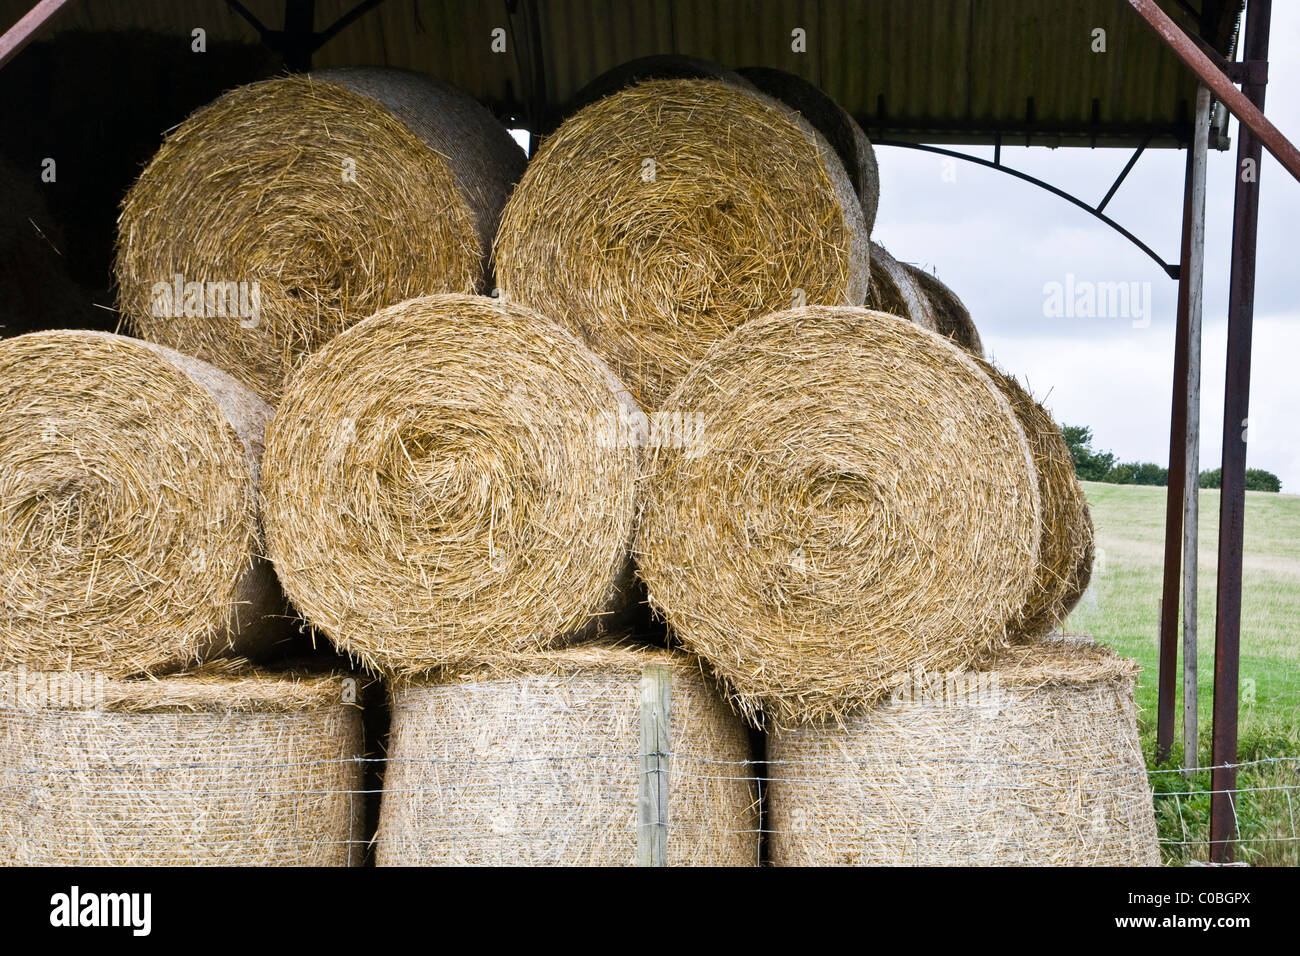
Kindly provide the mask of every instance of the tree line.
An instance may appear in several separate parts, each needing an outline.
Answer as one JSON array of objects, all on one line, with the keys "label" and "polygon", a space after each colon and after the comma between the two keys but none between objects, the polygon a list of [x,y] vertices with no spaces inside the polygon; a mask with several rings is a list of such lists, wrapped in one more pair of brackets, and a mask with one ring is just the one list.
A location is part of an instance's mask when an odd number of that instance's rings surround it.
[{"label": "tree line", "polygon": [[[1094,451],[1092,447],[1093,435],[1091,429],[1085,426],[1063,425],[1061,430],[1080,480],[1094,481],[1121,484],[1156,485],[1163,486],[1168,484],[1168,469],[1152,462],[1119,462],[1113,453]],[[1261,469],[1246,469],[1246,490],[1281,492],[1281,481],[1274,473]],[[1200,471],[1198,484],[1200,488],[1221,488],[1221,468]]]}]

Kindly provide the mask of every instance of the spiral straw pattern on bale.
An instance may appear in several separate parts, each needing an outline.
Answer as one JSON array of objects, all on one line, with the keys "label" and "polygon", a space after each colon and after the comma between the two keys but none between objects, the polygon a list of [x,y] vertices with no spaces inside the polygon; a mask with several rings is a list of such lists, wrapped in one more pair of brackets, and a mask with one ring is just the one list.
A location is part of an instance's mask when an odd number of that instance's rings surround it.
[{"label": "spiral straw pattern on bale", "polygon": [[759,852],[757,794],[747,768],[750,742],[743,726],[689,657],[660,650],[591,645],[519,659],[507,666],[445,678],[443,682],[405,686],[395,691],[391,735],[376,851],[378,865],[632,865],[638,860],[638,797],[642,773],[640,735],[641,676],[648,666],[669,666],[671,681],[667,865],[756,866]]},{"label": "spiral straw pattern on bale", "polygon": [[695,447],[651,446],[636,552],[650,599],[688,649],[699,654],[727,681],[745,715],[777,726],[841,715],[886,693],[918,663],[928,668],[960,668],[1003,639],[1005,621],[1022,606],[1035,570],[1039,507],[1033,465],[1016,417],[996,386],[969,355],[941,337],[893,316],[853,307],[807,307],[754,320],[715,347],[670,399],[667,407],[698,417]]},{"label": "spiral straw pattern on bale", "polygon": [[[400,70],[349,69],[275,79],[238,88],[191,116],[170,135],[125,198],[120,218],[116,266],[120,310],[137,334],[213,363],[275,403],[284,379],[300,359],[355,322],[406,298],[433,293],[480,291],[485,280],[488,252],[507,193],[524,169],[524,155],[492,115],[464,94],[430,78]],[[161,291],[179,276],[181,283],[245,283],[259,298],[234,316],[229,309],[179,303]]]},{"label": "spiral straw pattern on bale", "polygon": [[605,365],[576,339],[545,317],[513,304],[483,297],[448,295],[412,300],[382,311],[344,333],[311,358],[292,380],[269,431],[264,494],[268,548],[286,592],[301,612],[345,651],[382,673],[409,674],[520,650],[534,650],[597,630],[625,599],[631,580],[629,549],[634,517],[634,491],[645,419]]},{"label": "spiral straw pattern on bale", "polygon": [[1018,639],[1039,638],[1066,619],[1089,585],[1094,554],[1094,533],[1088,506],[1069,451],[1058,427],[1048,412],[1013,378],[982,361],[982,367],[998,385],[1016,413],[1028,441],[1036,469],[1041,507],[1041,522],[1038,569],[1025,606],[1011,619],[1008,630],[1011,637]]},{"label": "spiral straw pattern on bale", "polygon": [[768,830],[771,861],[777,865],[1158,865],[1160,861],[1152,799],[1138,737],[1133,689],[1136,664],[1094,647],[1057,641],[1016,646],[986,666],[966,674],[922,674],[898,699],[852,717],[845,725],[804,726],[769,738]]},{"label": "spiral straw pattern on bale", "polygon": [[928,297],[913,278],[911,273],[880,244],[872,241],[870,269],[871,280],[865,305],[871,309],[899,316],[932,331],[938,331],[936,319]]},{"label": "spiral straw pattern on bale", "polygon": [[653,412],[712,344],[745,320],[801,303],[861,304],[869,281],[869,247],[863,215],[841,163],[824,139],[797,113],[748,87],[710,79],[651,80],[617,92],[581,110],[544,141],[507,205],[495,246],[498,283],[509,297],[547,312],[577,331],[614,369],[644,408]]},{"label": "spiral straw pattern on bale", "polygon": [[952,290],[931,273],[905,263],[903,267],[926,297],[936,330],[980,358],[984,356],[982,342],[968,310]]},{"label": "spiral straw pattern on bale", "polygon": [[778,69],[763,67],[740,68],[739,75],[762,91],[800,113],[828,142],[840,158],[862,207],[867,234],[873,230],[879,203],[879,179],[878,166],[871,142],[859,124],[823,90],[799,75]]},{"label": "spiral straw pattern on bale", "polygon": [[223,372],[171,350],[107,332],[63,331],[34,333],[0,342],[0,664],[59,670],[95,669],[119,676],[156,671],[231,651],[250,653],[273,638],[285,607],[270,567],[262,560],[257,501],[258,472],[270,407]]},{"label": "spiral straw pattern on bale", "polygon": [[[17,689],[10,674],[0,701],[0,865],[359,865],[362,857],[361,712],[343,702],[341,675],[299,679],[223,669],[220,673],[176,675],[150,681],[88,681],[81,685],[45,683]],[[45,705],[31,704],[34,692]]]}]

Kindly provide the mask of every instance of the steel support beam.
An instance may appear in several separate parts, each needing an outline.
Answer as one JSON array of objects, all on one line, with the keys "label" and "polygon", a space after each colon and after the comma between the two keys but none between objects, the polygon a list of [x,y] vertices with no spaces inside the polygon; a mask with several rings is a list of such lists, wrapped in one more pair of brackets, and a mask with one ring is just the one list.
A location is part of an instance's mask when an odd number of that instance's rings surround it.
[{"label": "steel support beam", "polygon": [[[1180,269],[1177,301],[1166,501],[1163,578],[1159,626],[1159,655],[1157,677],[1157,728],[1155,758],[1157,764],[1165,764],[1170,758],[1174,734],[1178,649],[1178,622],[1181,564],[1182,524],[1185,487],[1185,452],[1186,448],[1189,305],[1189,283],[1186,269]],[[1192,213],[1194,206],[1192,194],[1194,152],[1189,148],[1187,156],[1183,201],[1180,263],[1186,263],[1189,259],[1192,237]]]},{"label": "steel support beam", "polygon": [[55,13],[56,14],[69,0],[41,0],[0,37],[0,68],[24,48]]},{"label": "steel support beam", "polygon": [[[1222,473],[1216,610],[1210,850],[1214,862],[1230,862],[1233,857],[1236,834],[1236,798],[1241,598],[1244,534],[1245,478],[1258,215],[1262,149],[1267,141],[1243,120],[1239,130],[1233,226],[1223,429]],[[1249,0],[1243,58],[1250,63],[1267,61],[1271,16],[1271,0]],[[1243,94],[1257,111],[1262,111],[1265,100],[1265,78],[1257,75],[1243,84]]]},{"label": "steel support beam", "polygon": [[1266,62],[1266,57],[1257,58],[1250,55],[1248,43],[1242,69],[1243,90],[1238,91],[1233,82],[1159,6],[1154,0],[1129,0],[1130,5],[1170,48],[1201,80],[1240,122],[1243,130],[1249,129],[1257,139],[1296,179],[1300,181],[1300,151],[1264,115],[1261,104],[1256,104],[1244,90],[1245,86],[1263,87],[1266,79],[1255,65]]}]

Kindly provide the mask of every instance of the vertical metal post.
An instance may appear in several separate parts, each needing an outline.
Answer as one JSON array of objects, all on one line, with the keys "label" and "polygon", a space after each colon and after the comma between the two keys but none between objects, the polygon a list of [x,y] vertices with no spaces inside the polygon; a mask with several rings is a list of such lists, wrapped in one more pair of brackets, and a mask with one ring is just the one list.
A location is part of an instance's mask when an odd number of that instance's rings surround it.
[{"label": "vertical metal post", "polygon": [[643,672],[641,686],[640,736],[641,758],[637,837],[637,862],[639,866],[667,866],[669,779],[671,744],[670,732],[671,716],[671,670],[667,665],[651,664]]},{"label": "vertical metal post", "polygon": [[1184,251],[1180,282],[1187,287],[1187,373],[1184,383],[1186,398],[1186,431],[1183,517],[1183,767],[1188,772],[1198,765],[1198,551],[1200,428],[1201,344],[1205,222],[1205,190],[1211,95],[1207,87],[1200,85],[1197,94],[1190,183],[1191,221],[1190,246]]},{"label": "vertical metal post", "polygon": [[[1239,127],[1232,246],[1223,435],[1222,479],[1218,563],[1213,724],[1211,823],[1211,859],[1219,863],[1232,861],[1236,828],[1235,806],[1242,568],[1246,450],[1257,237],[1261,142],[1244,122]],[[1272,0],[1249,0],[1243,59],[1248,63],[1263,63],[1267,61]],[[1241,90],[1260,111],[1264,107],[1266,77],[1259,71],[1249,71]]]},{"label": "vertical metal post", "polygon": [[1176,321],[1166,504],[1163,583],[1159,611],[1159,639],[1156,762],[1162,764],[1169,760],[1174,736],[1178,639],[1178,620],[1182,541],[1182,524],[1186,474],[1188,337],[1190,296],[1188,263],[1192,238],[1192,213],[1194,206],[1192,192],[1194,147],[1188,149],[1185,180]]}]

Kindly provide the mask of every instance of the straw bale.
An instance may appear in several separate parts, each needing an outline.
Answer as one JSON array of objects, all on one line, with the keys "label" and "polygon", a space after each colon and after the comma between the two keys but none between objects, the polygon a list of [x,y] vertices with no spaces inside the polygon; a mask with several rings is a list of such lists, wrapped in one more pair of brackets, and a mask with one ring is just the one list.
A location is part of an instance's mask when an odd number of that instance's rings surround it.
[{"label": "straw bale", "polygon": [[98,669],[117,676],[159,671],[224,653],[254,653],[274,638],[285,605],[269,565],[262,559],[257,494],[264,431],[272,409],[220,370],[166,348],[105,332],[57,331],[28,334],[0,342],[0,620],[0,664],[71,670]]},{"label": "straw bale", "polygon": [[362,859],[361,711],[343,702],[342,675],[297,676],[224,668],[147,680],[102,682],[92,695],[55,705],[47,695],[39,706],[10,692],[0,707],[0,865],[358,865]]},{"label": "straw bale", "polygon": [[376,851],[378,865],[631,865],[637,861],[639,784],[642,777],[639,728],[642,672],[651,665],[668,665],[671,677],[667,864],[753,866],[758,862],[758,812],[746,731],[715,688],[687,656],[657,649],[592,645],[547,653],[397,688]]},{"label": "straw bale", "polygon": [[1094,554],[1094,532],[1088,507],[1068,448],[1053,417],[1015,379],[983,361],[980,366],[996,382],[1015,411],[1033,454],[1041,504],[1041,521],[1038,570],[1025,605],[1012,617],[1008,634],[1017,639],[1037,639],[1065,620],[1089,585]]},{"label": "straw bale", "polygon": [[670,399],[667,407],[700,416],[698,448],[651,447],[635,555],[651,601],[689,650],[703,656],[728,685],[746,716],[780,725],[839,715],[884,695],[918,664],[934,670],[961,667],[1004,639],[1005,621],[1023,605],[1036,567],[1039,501],[1033,463],[1014,413],[996,386],[968,354],[946,339],[891,315],[853,307],[807,307],[754,320],[717,345]]},{"label": "straw bale", "polygon": [[507,296],[547,312],[577,331],[627,384],[642,407],[654,411],[712,344],[746,320],[799,303],[861,304],[869,283],[869,242],[862,211],[843,167],[828,143],[798,113],[745,85],[717,79],[666,79],[641,82],[583,108],[544,141],[506,207],[495,248],[499,285]]},{"label": "straw bale", "polygon": [[416,299],[388,308],[348,330],[313,356],[292,380],[268,433],[264,491],[268,551],[286,592],[298,609],[342,650],[382,674],[410,674],[591,636],[627,601],[632,580],[629,552],[639,451],[647,430],[645,418],[605,364],[550,319],[510,302],[484,297],[446,295]]},{"label": "straw bale", "polygon": [[[288,76],[237,88],[191,116],[170,135],[125,198],[119,222],[116,273],[121,311],[135,333],[213,363],[275,403],[285,377],[301,358],[350,325],[385,306],[425,293],[478,291],[484,286],[491,242],[506,195],[523,170],[525,156],[503,128],[482,106],[453,88],[420,74],[388,69],[346,69],[302,76]],[[181,308],[161,295],[159,283],[171,284],[178,275],[184,283],[257,283],[258,305],[233,316],[212,308]]]},{"label": "straw bale", "polygon": [[871,242],[871,282],[865,305],[871,309],[888,313],[901,317],[932,331],[938,331],[938,326],[929,298],[917,283],[909,270],[878,243]]},{"label": "straw bale", "polygon": [[769,738],[768,830],[771,861],[777,865],[1159,865],[1159,855],[1152,799],[1138,737],[1133,690],[1136,665],[1105,650],[1069,640],[1016,645],[970,673],[922,674],[887,703],[852,716],[843,727],[829,724],[798,727]]},{"label": "straw bale", "polygon": [[951,339],[981,359],[984,355],[981,339],[969,312],[959,298],[933,274],[906,263],[904,267],[927,298],[937,331],[941,334]]}]

